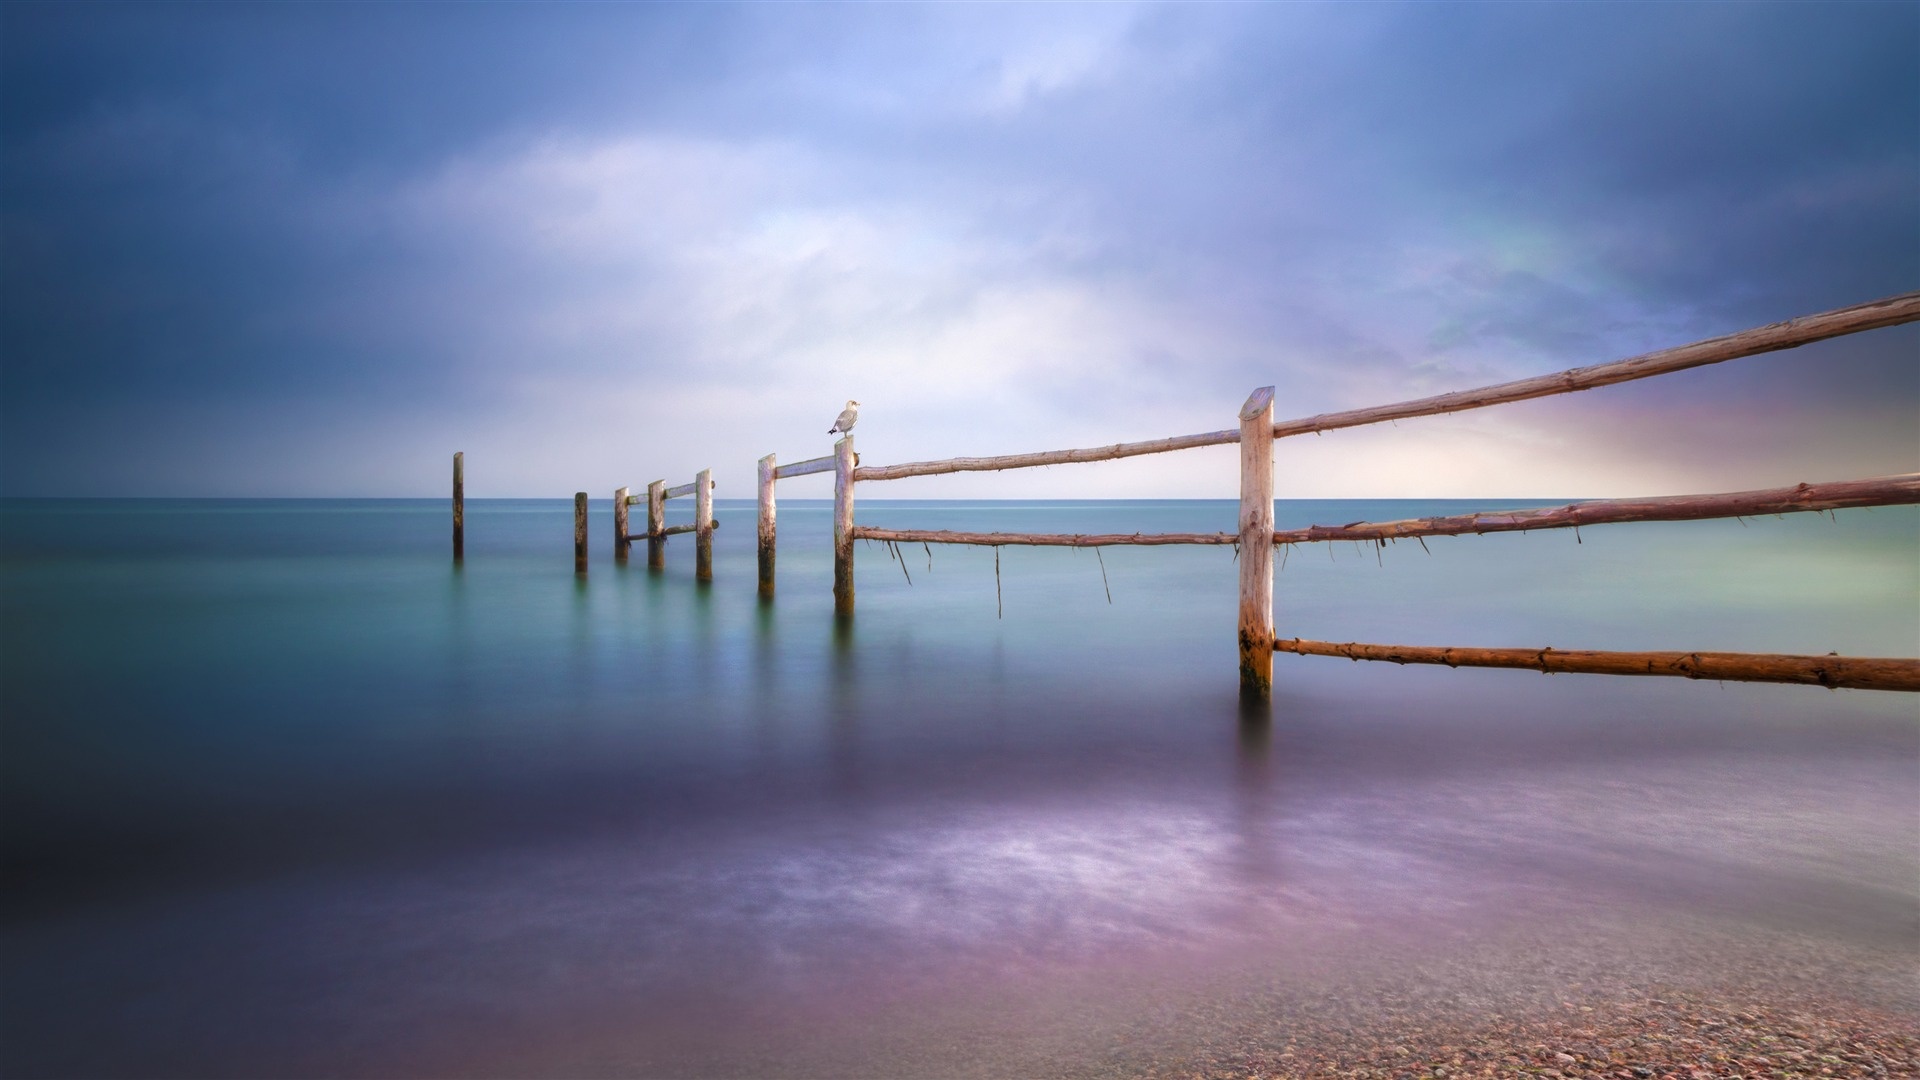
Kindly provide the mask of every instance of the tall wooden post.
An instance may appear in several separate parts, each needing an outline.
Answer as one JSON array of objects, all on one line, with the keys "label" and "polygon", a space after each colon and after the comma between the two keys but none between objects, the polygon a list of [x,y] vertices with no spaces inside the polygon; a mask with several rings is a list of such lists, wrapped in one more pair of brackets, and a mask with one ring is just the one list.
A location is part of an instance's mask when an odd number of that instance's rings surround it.
[{"label": "tall wooden post", "polygon": [[614,495],[614,555],[617,563],[624,563],[628,560],[630,546],[629,535],[629,488],[624,486],[617,489]]},{"label": "tall wooden post", "polygon": [[464,557],[464,452],[456,452],[453,459],[452,502],[452,536],[453,556],[454,562],[462,562]]},{"label": "tall wooden post", "polygon": [[764,599],[773,597],[775,581],[775,488],[776,455],[770,453],[758,461],[757,493],[758,513],[757,539],[758,549],[758,595]]},{"label": "tall wooden post", "polygon": [[713,483],[710,469],[702,469],[695,477],[695,493],[696,581],[709,582],[713,580],[712,545],[713,522],[712,515],[712,493]]},{"label": "tall wooden post", "polygon": [[1240,684],[1242,699],[1269,700],[1272,688],[1273,640],[1272,594],[1273,590],[1273,386],[1256,389],[1240,411],[1239,604],[1238,632]]},{"label": "tall wooden post", "polygon": [[588,496],[586,492],[577,492],[574,498],[574,538],[575,570],[577,574],[586,574],[588,569]]},{"label": "tall wooden post", "polygon": [[647,490],[648,566],[651,570],[664,569],[664,548],[665,538],[661,535],[664,529],[664,500],[665,480],[656,480],[649,484]]},{"label": "tall wooden post", "polygon": [[835,444],[834,561],[834,591],[836,616],[852,616],[854,609],[853,539],[854,503],[854,474],[855,463],[854,444],[851,435],[846,435]]}]

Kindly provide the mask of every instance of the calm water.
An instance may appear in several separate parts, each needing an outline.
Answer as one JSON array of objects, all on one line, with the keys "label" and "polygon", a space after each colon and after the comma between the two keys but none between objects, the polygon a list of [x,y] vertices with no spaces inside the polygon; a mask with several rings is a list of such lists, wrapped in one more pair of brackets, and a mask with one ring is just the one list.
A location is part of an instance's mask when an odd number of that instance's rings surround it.
[{"label": "calm water", "polygon": [[[1236,707],[1232,549],[1018,550],[992,550],[859,548],[857,620],[832,619],[827,503],[783,503],[779,600],[756,601],[751,503],[720,502],[714,585],[695,585],[691,537],[670,540],[665,573],[611,563],[609,506],[595,503],[591,574],[573,575],[568,501],[471,501],[465,568],[450,567],[445,501],[0,502],[0,769],[6,885],[0,939],[0,1063],[12,1075],[245,1075],[726,1071],[755,1039],[854,1039],[854,1019],[905,999],[927,1004],[1016,984],[1037,998],[1096,972],[1149,972],[1222,951],[1253,958],[1337,933],[1382,935],[1441,924],[1471,936],[1574,903],[1782,928],[1896,956],[1920,956],[1920,721],[1912,695],[1382,665],[1281,655],[1271,724],[1246,723]],[[1325,544],[1291,551],[1275,586],[1281,634],[1387,643],[1739,650],[1910,656],[1920,652],[1920,516],[1903,508],[1746,522],[1635,525],[1362,547]],[[1019,531],[1228,531],[1231,502],[868,503],[865,524]],[[1486,507],[1437,502],[1282,502],[1282,528]]]}]

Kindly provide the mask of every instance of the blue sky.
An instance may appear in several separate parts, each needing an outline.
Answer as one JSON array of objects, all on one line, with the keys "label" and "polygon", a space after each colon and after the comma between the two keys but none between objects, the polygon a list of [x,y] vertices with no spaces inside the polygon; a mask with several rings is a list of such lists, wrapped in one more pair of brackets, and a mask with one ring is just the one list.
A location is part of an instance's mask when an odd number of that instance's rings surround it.
[{"label": "blue sky", "polygon": [[[0,493],[12,495],[441,495],[452,451],[465,450],[472,496],[563,496],[715,468],[722,496],[750,497],[755,458],[819,456],[844,399],[863,401],[858,443],[867,463],[1091,445],[1228,427],[1250,388],[1274,383],[1282,416],[1374,404],[1578,366],[1920,287],[1920,4],[1616,5],[5,5],[0,13]],[[1633,495],[1726,490],[1920,469],[1920,333],[1906,327],[1569,398],[1280,443],[1276,471],[1282,497]],[[901,481],[874,497],[1231,497],[1238,488],[1230,448],[1091,466]],[[826,495],[826,482],[795,481],[785,496]]]}]

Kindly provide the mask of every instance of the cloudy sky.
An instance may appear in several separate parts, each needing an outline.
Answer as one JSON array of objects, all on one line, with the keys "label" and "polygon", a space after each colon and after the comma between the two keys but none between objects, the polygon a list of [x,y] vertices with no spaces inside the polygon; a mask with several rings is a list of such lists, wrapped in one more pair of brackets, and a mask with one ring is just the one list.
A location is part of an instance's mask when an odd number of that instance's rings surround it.
[{"label": "cloudy sky", "polygon": [[[563,496],[715,468],[722,496],[750,497],[754,459],[829,453],[827,427],[847,397],[863,402],[858,445],[867,464],[1091,445],[1229,427],[1251,388],[1274,383],[1282,417],[1374,404],[1582,365],[1920,288],[1920,4],[1462,5],[61,5],[0,7],[0,495],[442,495],[451,452],[465,450],[472,496]],[[1716,491],[1920,469],[1920,330],[1905,327],[1562,399],[1280,443],[1278,493],[1287,496],[1593,496]],[[1111,464],[901,481],[874,497],[1231,497],[1237,489],[1230,447]],[[816,477],[782,495],[827,495]]]}]

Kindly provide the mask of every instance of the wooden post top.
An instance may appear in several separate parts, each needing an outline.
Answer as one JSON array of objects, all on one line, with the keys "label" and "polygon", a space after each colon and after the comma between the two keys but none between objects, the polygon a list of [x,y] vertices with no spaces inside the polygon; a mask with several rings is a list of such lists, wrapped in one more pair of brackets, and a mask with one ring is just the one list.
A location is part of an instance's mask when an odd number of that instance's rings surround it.
[{"label": "wooden post top", "polygon": [[1275,387],[1267,386],[1254,390],[1239,413],[1239,419],[1244,421],[1257,418],[1263,411],[1269,407],[1274,397]]}]

